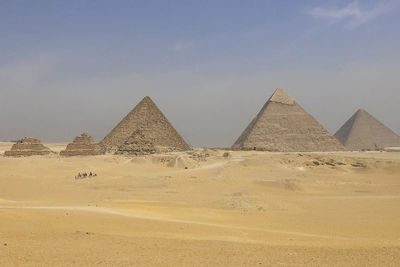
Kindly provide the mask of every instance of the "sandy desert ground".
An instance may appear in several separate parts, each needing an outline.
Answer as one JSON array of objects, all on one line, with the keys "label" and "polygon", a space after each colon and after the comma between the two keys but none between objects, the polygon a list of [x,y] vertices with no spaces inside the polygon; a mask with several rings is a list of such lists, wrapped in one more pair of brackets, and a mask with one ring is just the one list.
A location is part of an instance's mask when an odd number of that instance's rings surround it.
[{"label": "sandy desert ground", "polygon": [[[229,158],[222,155],[227,151],[197,149],[193,152],[132,158],[117,156],[106,156],[62,158],[56,155],[42,157],[10,158],[0,156],[0,266],[66,266],[267,266],[328,266],[400,266],[400,153],[373,152],[369,153],[278,153],[230,151]],[[84,171],[98,173],[97,177],[75,180],[74,175]],[[55,151],[60,151],[67,144],[45,144]],[[11,143],[0,143],[0,154],[11,147]]]}]

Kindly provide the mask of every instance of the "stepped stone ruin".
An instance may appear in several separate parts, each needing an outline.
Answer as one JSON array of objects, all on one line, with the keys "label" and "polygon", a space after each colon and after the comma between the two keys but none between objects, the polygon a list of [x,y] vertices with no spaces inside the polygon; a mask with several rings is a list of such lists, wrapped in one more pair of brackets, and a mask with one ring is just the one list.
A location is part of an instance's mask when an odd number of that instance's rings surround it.
[{"label": "stepped stone ruin", "polygon": [[108,152],[120,154],[128,154],[137,155],[168,152],[175,151],[181,151],[190,150],[191,148],[178,133],[175,129],[150,98],[147,95],[140,103],[136,105],[134,109],[125,116],[122,120],[99,144]]},{"label": "stepped stone ruin", "polygon": [[255,118],[251,122],[231,148],[233,149],[290,152],[336,151],[346,150],[334,137],[309,114],[290,96],[282,89],[278,88],[269,99]]},{"label": "stepped stone ruin", "polygon": [[41,155],[47,155],[51,153],[51,150],[42,144],[41,144],[39,140],[33,137],[26,137],[15,143],[11,148],[11,150],[5,152],[4,154],[5,156],[18,157],[28,156]]},{"label": "stepped stone ruin", "polygon": [[93,138],[84,132],[83,134],[74,138],[73,142],[68,144],[65,150],[61,151],[60,154],[62,156],[81,156],[94,155],[98,155],[102,154],[101,146],[94,142]]},{"label": "stepped stone ruin", "polygon": [[382,150],[388,147],[400,147],[400,136],[395,133],[390,129],[375,118],[366,111],[361,108],[336,132],[335,136],[348,150]]}]

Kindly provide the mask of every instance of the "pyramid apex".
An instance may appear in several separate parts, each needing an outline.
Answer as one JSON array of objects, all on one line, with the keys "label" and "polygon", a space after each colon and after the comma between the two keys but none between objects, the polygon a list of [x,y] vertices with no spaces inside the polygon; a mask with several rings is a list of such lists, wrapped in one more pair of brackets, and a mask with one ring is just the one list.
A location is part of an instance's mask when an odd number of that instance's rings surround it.
[{"label": "pyramid apex", "polygon": [[148,96],[146,96],[139,102],[138,106],[145,104],[155,105],[154,101]]},{"label": "pyramid apex", "polygon": [[364,109],[361,108],[357,110],[355,114],[356,117],[358,117],[362,115],[363,116],[372,116]]},{"label": "pyramid apex", "polygon": [[269,101],[284,104],[291,105],[295,104],[295,100],[283,89],[278,87],[270,98]]},{"label": "pyramid apex", "polygon": [[149,96],[145,96],[142,100],[143,101],[152,101],[152,100]]}]

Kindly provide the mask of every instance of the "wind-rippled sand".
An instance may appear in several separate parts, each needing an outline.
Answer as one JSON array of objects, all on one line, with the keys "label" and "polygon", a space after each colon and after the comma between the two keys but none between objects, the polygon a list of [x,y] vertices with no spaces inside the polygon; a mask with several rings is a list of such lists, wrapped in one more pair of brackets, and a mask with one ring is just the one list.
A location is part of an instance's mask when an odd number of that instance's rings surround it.
[{"label": "wind-rippled sand", "polygon": [[[197,149],[192,153],[180,153],[133,158],[108,156],[61,158],[56,155],[41,157],[13,158],[0,157],[0,266],[28,265],[32,266],[87,265],[110,266],[253,266],[277,265],[396,266],[400,265],[400,153],[277,153],[232,151],[228,157],[222,157],[226,151]],[[75,180],[74,175],[84,171],[98,173],[97,177]],[[60,151],[67,144],[45,144],[54,150]],[[12,144],[0,142],[0,152],[8,149]]]}]

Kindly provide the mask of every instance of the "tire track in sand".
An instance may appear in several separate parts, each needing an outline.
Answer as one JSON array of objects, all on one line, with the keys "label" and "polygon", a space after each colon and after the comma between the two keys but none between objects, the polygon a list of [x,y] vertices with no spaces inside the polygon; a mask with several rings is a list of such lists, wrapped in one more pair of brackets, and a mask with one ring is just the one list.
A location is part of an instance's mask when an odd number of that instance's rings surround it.
[{"label": "tire track in sand", "polygon": [[241,230],[256,231],[268,233],[290,235],[304,237],[325,239],[348,240],[356,240],[351,238],[340,236],[336,236],[316,234],[302,232],[277,230],[260,228],[229,225],[196,221],[180,219],[176,219],[166,218],[158,216],[152,216],[141,214],[107,208],[102,207],[80,206],[0,206],[0,209],[16,209],[51,210],[59,210],[78,211],[99,213],[103,214],[133,218],[138,219],[149,220],[153,220],[163,222],[167,222],[198,225],[221,228],[225,228],[237,230]]}]

